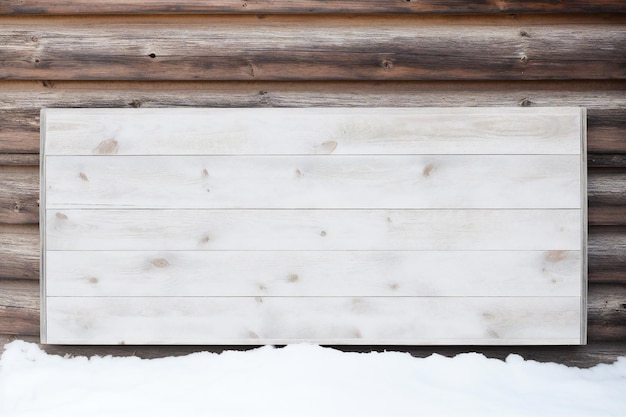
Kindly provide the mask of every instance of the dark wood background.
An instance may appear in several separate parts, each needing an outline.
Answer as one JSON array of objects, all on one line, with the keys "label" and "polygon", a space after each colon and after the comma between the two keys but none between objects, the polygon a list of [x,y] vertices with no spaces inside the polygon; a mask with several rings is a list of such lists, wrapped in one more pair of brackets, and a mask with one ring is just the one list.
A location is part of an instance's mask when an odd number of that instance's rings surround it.
[{"label": "dark wood background", "polygon": [[[534,1],[530,0],[378,0],[170,1],[118,0],[88,1],[0,0],[0,344],[16,338],[39,342],[39,240],[38,217],[39,179],[39,110],[43,107],[90,107],[411,106],[585,106],[588,110],[589,274],[589,345],[581,347],[395,347],[419,356],[477,350],[498,358],[514,352],[529,358],[585,366],[612,361],[619,355],[626,355],[626,4],[621,0]],[[153,357],[222,347],[83,347],[47,346],[47,351],[60,353],[139,355]]]}]

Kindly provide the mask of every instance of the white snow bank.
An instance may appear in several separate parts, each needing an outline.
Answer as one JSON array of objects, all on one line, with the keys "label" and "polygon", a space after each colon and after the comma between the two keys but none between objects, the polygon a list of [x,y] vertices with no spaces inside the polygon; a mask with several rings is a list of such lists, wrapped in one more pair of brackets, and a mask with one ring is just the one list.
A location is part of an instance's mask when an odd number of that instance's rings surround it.
[{"label": "white snow bank", "polygon": [[504,362],[477,354],[462,354],[450,359],[437,355],[422,359],[402,353],[347,353],[311,345],[292,345],[282,348],[265,347],[244,352],[228,351],[218,354],[204,352],[181,357],[145,360],[134,357],[84,357],[66,358],[46,354],[34,344],[16,341],[5,346],[0,362],[0,416],[82,416],[151,416],[290,416],[454,416],[626,416],[626,357],[611,365],[599,365],[590,369],[569,368],[562,365],[526,361],[512,354]]}]

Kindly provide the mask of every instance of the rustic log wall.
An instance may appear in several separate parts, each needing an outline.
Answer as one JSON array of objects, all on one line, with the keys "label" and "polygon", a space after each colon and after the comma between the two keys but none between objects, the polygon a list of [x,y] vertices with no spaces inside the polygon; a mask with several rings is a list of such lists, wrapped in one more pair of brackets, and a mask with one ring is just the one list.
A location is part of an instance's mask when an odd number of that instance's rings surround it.
[{"label": "rustic log wall", "polygon": [[[380,1],[376,0],[327,2],[320,0],[226,2],[204,1],[166,2],[161,0],[50,2],[31,0],[16,2],[0,1],[0,341],[16,337],[37,340],[39,330],[39,233],[38,226],[39,148],[39,110],[43,107],[126,107],[369,106],[583,106],[588,108],[589,216],[589,347],[571,349],[482,349],[494,357],[512,350],[536,358],[584,365],[611,360],[618,354],[626,354],[621,346],[626,339],[626,7],[618,0],[522,1]],[[158,356],[195,349],[120,347],[105,351]],[[414,354],[424,354],[433,349],[413,349]],[[454,353],[450,348],[438,350],[443,353]],[[92,348],[89,353],[106,352]]]}]

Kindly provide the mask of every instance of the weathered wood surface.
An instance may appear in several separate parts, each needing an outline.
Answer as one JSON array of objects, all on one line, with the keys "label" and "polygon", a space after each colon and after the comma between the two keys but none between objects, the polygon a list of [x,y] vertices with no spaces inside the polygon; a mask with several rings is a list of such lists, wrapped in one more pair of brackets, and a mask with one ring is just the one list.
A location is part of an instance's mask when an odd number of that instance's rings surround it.
[{"label": "weathered wood surface", "polygon": [[626,152],[626,81],[582,82],[561,81],[557,82],[390,82],[382,83],[366,82],[309,82],[305,83],[283,82],[148,82],[139,83],[119,82],[67,82],[2,81],[0,87],[3,99],[0,103],[0,153],[39,153],[39,112],[42,107],[219,107],[310,107],[329,106],[338,107],[368,106],[389,107],[522,106],[580,106],[588,108],[588,144],[590,166],[594,166],[595,157],[602,158],[597,166],[626,166],[618,154]]},{"label": "weathered wood surface", "polygon": [[579,209],[459,210],[281,210],[280,215],[272,210],[236,209],[196,210],[119,210],[46,210],[46,250],[53,250],[344,250],[581,250],[581,213]]},{"label": "weathered wood surface", "polygon": [[626,339],[626,289],[624,286],[608,285],[592,285],[589,289],[588,296],[590,301],[588,307],[588,332],[594,340],[622,340]]},{"label": "weathered wood surface", "polygon": [[0,223],[16,223],[20,224],[37,222],[39,214],[39,171],[37,167],[6,167],[0,166]]},{"label": "weathered wood surface", "polygon": [[47,297],[47,342],[55,344],[171,344],[197,343],[204,344],[280,344],[304,341],[326,344],[367,344],[373,342],[386,344],[580,344],[580,297],[311,297]]},{"label": "weathered wood surface", "polygon": [[307,251],[221,251],[217,252],[191,251],[85,251],[78,253],[71,251],[48,251],[46,255],[48,264],[46,292],[48,296],[157,296],[165,294],[173,296],[418,296],[576,296],[580,291],[580,283],[577,278],[582,264],[580,251],[545,251],[523,252],[498,251],[484,252],[468,251],[424,252],[348,251],[319,253]]},{"label": "weathered wood surface", "polygon": [[407,108],[393,107],[385,108],[343,107],[311,108],[207,108],[127,109],[44,109],[48,119],[45,125],[45,151],[46,156],[67,155],[140,155],[144,156],[205,155],[436,155],[581,155],[581,130],[585,117],[578,107],[540,108]]},{"label": "weathered wood surface", "polygon": [[0,279],[0,334],[5,335],[39,335],[39,284],[35,281],[31,281]]},{"label": "weathered wood surface", "polygon": [[591,171],[588,175],[588,193],[590,206],[626,206],[626,169],[618,171]]},{"label": "weathered wood surface", "polygon": [[40,260],[39,230],[36,225],[4,225],[0,224],[0,278],[28,279],[33,280],[39,279],[40,272],[39,258]]},{"label": "weathered wood surface", "polygon": [[575,0],[559,1],[535,0],[504,0],[470,1],[462,2],[451,0],[422,0],[418,1],[404,0],[342,0],[338,1],[318,0],[266,0],[244,1],[190,0],[181,1],[153,0],[109,0],[95,2],[91,0],[68,1],[24,0],[20,1],[0,0],[0,13],[5,14],[173,14],[234,14],[310,14],[327,13],[342,14],[347,13],[370,14],[379,13],[390,14],[394,13],[439,14],[501,14],[524,13],[624,13],[624,4],[619,0]]},{"label": "weathered wood surface", "polygon": [[419,16],[262,16],[223,16],[186,16],[184,22],[166,17],[101,16],[76,19],[61,17],[0,17],[0,54],[3,58],[0,79],[61,80],[406,80],[488,80],[626,79],[626,15],[591,16],[581,24],[560,17],[536,19],[513,18],[481,19],[465,16],[444,19]]},{"label": "weathered wood surface", "polygon": [[588,253],[589,251],[589,276],[593,278],[594,282],[626,282],[626,228],[622,226],[617,227],[602,226],[594,228],[591,228],[589,234]]},{"label": "weathered wood surface", "polygon": [[0,154],[0,167],[7,166],[39,166],[39,154],[9,154]]}]

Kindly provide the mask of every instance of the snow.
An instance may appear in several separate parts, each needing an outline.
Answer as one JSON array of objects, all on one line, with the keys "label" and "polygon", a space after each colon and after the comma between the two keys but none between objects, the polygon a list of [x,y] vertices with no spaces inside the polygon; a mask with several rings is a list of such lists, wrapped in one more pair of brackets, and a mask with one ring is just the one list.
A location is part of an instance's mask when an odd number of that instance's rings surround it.
[{"label": "snow", "polygon": [[557,364],[528,361],[513,354],[504,361],[486,358],[479,354],[462,354],[452,358],[435,355],[423,359],[396,352],[346,353],[313,345],[300,344],[277,348],[269,346],[247,351],[226,351],[219,354],[204,352],[184,356],[149,360],[135,357],[62,357],[45,353],[36,344],[14,341],[6,345],[0,361],[0,417],[27,416],[114,416],[273,416],[382,416],[386,417],[401,416],[626,416],[626,356],[611,365],[598,365],[589,369],[580,369]]}]

